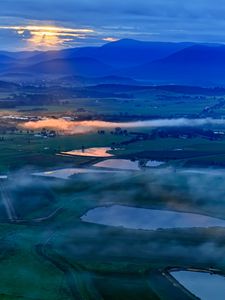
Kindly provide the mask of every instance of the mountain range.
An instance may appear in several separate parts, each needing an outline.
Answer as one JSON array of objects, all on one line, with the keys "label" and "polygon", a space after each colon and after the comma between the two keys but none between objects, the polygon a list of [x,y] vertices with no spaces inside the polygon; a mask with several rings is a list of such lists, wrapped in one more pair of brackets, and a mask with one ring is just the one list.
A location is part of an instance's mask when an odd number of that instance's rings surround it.
[{"label": "mountain range", "polygon": [[67,78],[67,83],[73,84],[80,77],[85,85],[91,82],[100,83],[118,83],[131,81],[139,82],[139,84],[145,84],[148,82],[152,84],[184,84],[212,86],[224,86],[225,80],[225,45],[221,44],[176,43],[158,42],[147,42],[125,39],[95,47],[72,48],[55,51],[37,52],[12,52],[0,51],[0,79],[12,77],[22,81],[37,78],[51,79]]}]

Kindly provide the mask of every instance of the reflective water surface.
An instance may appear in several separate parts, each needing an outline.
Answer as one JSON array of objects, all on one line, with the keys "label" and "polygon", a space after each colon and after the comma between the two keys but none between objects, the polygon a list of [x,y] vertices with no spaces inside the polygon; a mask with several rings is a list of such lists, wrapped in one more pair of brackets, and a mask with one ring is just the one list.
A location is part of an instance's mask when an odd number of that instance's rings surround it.
[{"label": "reflective water surface", "polygon": [[225,298],[225,277],[217,275],[212,275],[208,273],[197,272],[181,271],[179,272],[173,272],[172,275],[176,280],[192,293],[198,297],[202,300],[213,300],[211,299],[220,300],[224,300]]},{"label": "reflective water surface", "polygon": [[108,207],[98,207],[87,212],[82,218],[83,221],[93,223],[117,227],[121,226],[125,228],[132,229],[136,229],[153,230],[161,228],[180,228],[203,227],[225,227],[225,220],[215,218],[196,214],[161,210],[148,209],[115,205]]}]

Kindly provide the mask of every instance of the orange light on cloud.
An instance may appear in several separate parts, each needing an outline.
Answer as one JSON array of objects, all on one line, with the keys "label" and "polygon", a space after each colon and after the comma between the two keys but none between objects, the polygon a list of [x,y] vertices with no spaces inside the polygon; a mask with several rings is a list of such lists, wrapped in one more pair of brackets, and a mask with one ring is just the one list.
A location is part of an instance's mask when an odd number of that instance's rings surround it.
[{"label": "orange light on cloud", "polygon": [[119,39],[112,37],[105,37],[107,38],[103,38],[102,40],[108,42],[115,42],[119,40]]},{"label": "orange light on cloud", "polygon": [[[51,118],[47,118],[37,121],[29,121],[19,125],[20,127],[27,130],[32,130],[36,131],[41,130],[44,128],[50,130],[56,130],[59,134],[72,135],[90,133],[100,129],[110,129],[119,127],[122,128],[133,128],[154,127],[154,126],[158,127],[163,121],[143,121],[129,122],[111,122],[95,120],[91,121],[72,121],[61,118],[57,119]],[[165,120],[164,123],[167,124],[168,120]]]},{"label": "orange light on cloud", "polygon": [[33,31],[40,31],[57,32],[68,33],[72,32],[77,33],[92,33],[95,31],[91,29],[79,28],[71,28],[52,26],[32,26],[26,25],[28,26],[0,26],[0,29],[8,29],[17,30],[15,31],[21,30],[26,31],[24,30]]},{"label": "orange light on cloud", "polygon": [[95,129],[91,126],[94,124],[87,124],[86,122],[70,121],[63,119],[54,119],[48,118],[50,119],[42,119],[44,120],[26,122],[23,124],[21,124],[21,127],[25,129],[34,130],[41,130],[45,128],[49,130],[55,130],[60,133],[63,134],[67,134],[71,135],[76,134],[81,134],[91,132]]},{"label": "orange light on cloud", "polygon": [[188,127],[208,125],[224,125],[225,123],[224,119],[214,119],[210,118],[200,119],[189,119],[185,118],[171,119],[161,119],[141,121],[125,122],[112,122],[93,120],[95,121],[72,121],[61,118],[57,119],[51,118],[48,118],[37,121],[31,121],[20,124],[20,127],[29,130],[40,130],[43,128],[56,130],[61,134],[79,134],[93,132],[100,129],[123,128],[127,129],[132,128],[150,128],[173,127]]},{"label": "orange light on cloud", "polygon": [[20,125],[21,128],[28,130],[37,130],[35,131],[41,130],[44,128],[50,130],[56,130],[58,133],[63,134],[73,135],[78,134],[83,134],[93,132],[99,129],[108,128],[114,128],[119,126],[122,127],[129,126],[129,123],[119,123],[100,121],[70,121],[60,118],[58,119],[48,118],[42,120],[36,121],[32,121],[26,122]]},{"label": "orange light on cloud", "polygon": [[[18,33],[22,38],[28,42],[28,48],[37,49],[41,49],[58,48],[66,42],[73,41],[79,38],[85,38],[89,34],[93,34],[94,30],[86,28],[70,28],[54,26],[46,26],[30,25],[25,26],[0,26],[0,29],[12,30]],[[27,38],[26,33],[30,33]]]}]

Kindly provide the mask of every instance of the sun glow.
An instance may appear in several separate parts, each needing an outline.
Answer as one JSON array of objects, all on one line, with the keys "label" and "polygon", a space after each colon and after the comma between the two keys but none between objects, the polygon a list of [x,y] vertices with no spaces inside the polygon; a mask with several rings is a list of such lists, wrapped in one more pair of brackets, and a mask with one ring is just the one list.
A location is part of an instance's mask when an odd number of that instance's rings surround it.
[{"label": "sun glow", "polygon": [[119,40],[118,38],[111,37],[110,37],[103,38],[103,41],[110,42],[115,42]]},{"label": "sun glow", "polygon": [[55,49],[59,48],[67,43],[72,42],[77,42],[76,40],[84,38],[88,35],[93,34],[94,30],[86,28],[72,28],[53,26],[46,26],[30,25],[25,26],[0,26],[0,29],[10,30],[14,31],[25,40],[26,40],[28,44],[28,48],[37,49]]}]

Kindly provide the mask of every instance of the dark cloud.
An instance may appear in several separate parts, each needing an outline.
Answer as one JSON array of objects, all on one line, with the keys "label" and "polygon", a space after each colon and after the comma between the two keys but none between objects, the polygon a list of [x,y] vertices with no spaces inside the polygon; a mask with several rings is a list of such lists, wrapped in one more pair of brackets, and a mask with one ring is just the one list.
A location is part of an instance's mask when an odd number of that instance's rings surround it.
[{"label": "dark cloud", "polygon": [[184,0],[128,0],[124,1],[114,0],[38,0],[1,0],[1,12],[0,25],[5,25],[5,21],[14,25],[23,23],[48,22],[59,26],[82,27],[92,27],[96,32],[96,36],[92,39],[88,38],[88,43],[84,38],[83,43],[94,44],[99,43],[105,37],[123,38],[127,37],[147,40],[176,41],[193,41],[216,42],[224,42],[225,18],[224,20],[225,8],[225,2],[222,0],[208,1],[210,0],[192,0],[188,1]]}]

